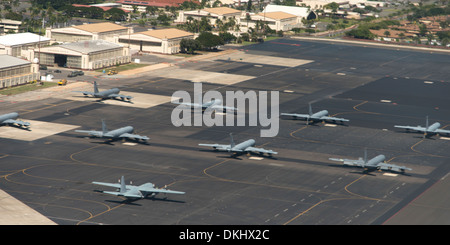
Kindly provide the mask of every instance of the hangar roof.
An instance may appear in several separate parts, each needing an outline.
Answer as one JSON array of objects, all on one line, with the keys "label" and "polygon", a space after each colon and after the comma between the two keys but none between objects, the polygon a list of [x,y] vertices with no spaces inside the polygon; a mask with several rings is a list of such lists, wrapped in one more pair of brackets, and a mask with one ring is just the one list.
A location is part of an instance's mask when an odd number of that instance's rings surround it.
[{"label": "hangar roof", "polygon": [[36,43],[40,41],[49,41],[50,39],[39,35],[27,32],[25,33],[9,34],[4,36],[0,36],[0,45],[9,46],[13,46],[26,44],[31,43]]},{"label": "hangar roof", "polygon": [[15,57],[8,55],[0,55],[0,69],[17,66],[20,65],[30,64],[32,62],[25,60]]}]

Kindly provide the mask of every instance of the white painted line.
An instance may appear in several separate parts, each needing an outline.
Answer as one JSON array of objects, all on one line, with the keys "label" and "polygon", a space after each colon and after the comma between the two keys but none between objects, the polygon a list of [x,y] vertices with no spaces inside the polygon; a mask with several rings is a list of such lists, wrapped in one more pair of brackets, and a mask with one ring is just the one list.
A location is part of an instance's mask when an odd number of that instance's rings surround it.
[{"label": "white painted line", "polygon": [[324,124],[324,126],[331,127],[335,127],[338,125],[334,124]]},{"label": "white painted line", "polygon": [[261,157],[249,157],[250,160],[262,160],[265,158]]},{"label": "white painted line", "polygon": [[289,93],[293,93],[295,91],[289,90],[285,90],[282,92]]},{"label": "white painted line", "polygon": [[278,166],[280,167],[285,166],[283,164],[273,163],[268,164],[272,166]]},{"label": "white painted line", "polygon": [[442,137],[441,135],[440,139],[445,140],[450,140],[450,138],[448,137]]},{"label": "white painted line", "polygon": [[425,84],[433,84],[435,82],[429,81],[424,81]]},{"label": "white painted line", "polygon": [[258,67],[263,67],[263,65],[254,64],[256,65],[253,66]]},{"label": "white painted line", "polygon": [[125,142],[121,144],[125,145],[134,146],[138,144],[136,143],[129,142]]},{"label": "white painted line", "polygon": [[390,103],[392,101],[390,100],[380,100],[380,102],[386,103]]},{"label": "white painted line", "polygon": [[347,75],[344,73],[337,73],[337,75]]},{"label": "white painted line", "polygon": [[388,173],[384,173],[383,175],[387,176],[394,177],[398,176],[398,174]]}]

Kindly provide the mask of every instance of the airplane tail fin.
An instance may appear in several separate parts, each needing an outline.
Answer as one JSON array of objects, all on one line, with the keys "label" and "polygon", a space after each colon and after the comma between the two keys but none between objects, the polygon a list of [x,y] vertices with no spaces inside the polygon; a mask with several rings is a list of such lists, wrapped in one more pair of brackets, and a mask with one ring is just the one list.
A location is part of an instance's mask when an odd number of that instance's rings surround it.
[{"label": "airplane tail fin", "polygon": [[232,133],[230,133],[230,145],[232,149],[235,145],[233,138]]},{"label": "airplane tail fin", "polygon": [[429,125],[428,115],[427,117],[426,115],[426,129],[428,129]]},{"label": "airplane tail fin", "polygon": [[104,135],[107,131],[108,131],[106,125],[106,124],[102,118],[102,131]]},{"label": "airplane tail fin", "polygon": [[367,162],[367,148],[365,148],[364,151],[364,159],[363,160],[365,165]]},{"label": "airplane tail fin", "polygon": [[119,192],[120,190],[120,193],[125,193],[126,191],[126,186],[124,176],[121,176],[120,184],[121,184],[120,188]]},{"label": "airplane tail fin", "polygon": [[308,112],[310,116],[313,114],[312,111],[311,103],[308,103]]},{"label": "airplane tail fin", "polygon": [[94,81],[94,93],[99,93],[98,87],[96,81]]}]

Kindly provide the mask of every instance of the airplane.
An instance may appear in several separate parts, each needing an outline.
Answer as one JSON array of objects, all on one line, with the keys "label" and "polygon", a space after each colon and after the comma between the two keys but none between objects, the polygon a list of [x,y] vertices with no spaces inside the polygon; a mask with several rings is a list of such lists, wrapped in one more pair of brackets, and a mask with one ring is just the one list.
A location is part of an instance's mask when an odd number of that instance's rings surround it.
[{"label": "airplane", "polygon": [[15,124],[20,126],[21,127],[29,127],[30,125],[30,123],[29,122],[25,122],[20,120],[15,120],[18,118],[19,114],[16,112],[11,112],[13,113],[9,113],[1,115],[0,116],[0,125],[6,124],[9,125],[13,125]]},{"label": "airplane", "polygon": [[[201,108],[203,111],[209,108],[211,109],[223,111],[223,112],[230,111],[234,112],[238,110],[238,109],[234,107],[230,107],[224,106],[222,104],[222,100],[218,99],[214,99],[212,100],[201,104],[197,103],[183,103],[172,101],[173,104],[184,105],[190,107],[191,107],[191,109],[197,108]],[[200,102],[201,100],[201,96],[199,100]]]},{"label": "airplane", "polygon": [[117,188],[117,191],[100,191],[103,193],[109,194],[117,196],[122,196],[130,200],[141,199],[145,198],[150,195],[152,197],[153,197],[160,193],[171,194],[185,194],[185,192],[169,190],[165,188],[155,188],[155,185],[152,183],[147,183],[137,186],[131,185],[126,185],[125,182],[124,176],[121,176],[121,180],[117,183],[93,182],[91,183],[93,184],[111,187]]},{"label": "airplane", "polygon": [[349,159],[329,158],[329,160],[343,162],[344,165],[362,167],[363,169],[363,173],[366,173],[370,171],[378,170],[382,170],[399,171],[403,173],[407,170],[413,170],[410,168],[408,168],[404,166],[400,166],[393,164],[389,164],[385,162],[385,156],[381,154],[369,160],[367,158],[367,149],[365,149],[364,154],[364,158],[360,158],[356,160]]},{"label": "airplane", "polygon": [[426,119],[426,123],[425,127],[417,126],[418,127],[410,126],[403,126],[395,125],[394,127],[398,128],[402,128],[408,130],[406,131],[413,130],[424,133],[424,137],[428,137],[428,135],[432,136],[436,134],[443,134],[450,135],[450,130],[439,129],[439,128],[441,125],[440,123],[436,122],[430,125],[429,126],[428,117],[427,115]]},{"label": "airplane", "polygon": [[221,150],[231,152],[233,153],[232,157],[233,156],[247,152],[248,153],[252,152],[256,152],[262,155],[265,153],[269,155],[271,158],[272,154],[278,154],[278,153],[271,150],[265,150],[267,149],[252,147],[256,144],[254,139],[250,139],[236,145],[233,139],[232,133],[230,133],[230,145],[212,144],[199,144],[199,146],[204,146],[213,147],[215,151],[216,150]]},{"label": "airplane", "polygon": [[94,92],[84,91],[71,91],[74,92],[79,92],[86,96],[90,95],[96,98],[101,98],[102,100],[107,99],[116,99],[118,98],[122,100],[123,101],[127,100],[130,101],[132,97],[130,96],[123,95],[119,94],[120,90],[118,88],[114,88],[106,90],[100,92],[98,89],[98,87],[96,81],[94,81]]},{"label": "airplane", "polygon": [[126,126],[118,129],[112,130],[111,131],[106,128],[106,124],[103,119],[102,121],[102,131],[88,130],[75,130],[75,132],[86,133],[92,136],[102,138],[116,139],[125,138],[134,138],[132,139],[147,141],[150,137],[133,134],[134,128],[131,126]]},{"label": "airplane", "polygon": [[290,116],[291,116],[295,118],[299,118],[306,119],[308,126],[308,124],[310,120],[314,123],[319,121],[323,121],[327,120],[337,122],[335,121],[343,122],[347,122],[350,120],[343,118],[329,117],[328,114],[329,114],[327,110],[323,110],[315,113],[312,112],[311,103],[309,103],[309,114],[305,114],[287,113],[282,113],[279,115]]}]

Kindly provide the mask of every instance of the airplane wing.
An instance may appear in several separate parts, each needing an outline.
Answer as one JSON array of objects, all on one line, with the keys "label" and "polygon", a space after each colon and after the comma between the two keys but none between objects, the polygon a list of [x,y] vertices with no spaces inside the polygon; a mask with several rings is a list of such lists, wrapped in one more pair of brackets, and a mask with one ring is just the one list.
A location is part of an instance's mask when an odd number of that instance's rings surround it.
[{"label": "airplane wing", "polygon": [[329,160],[343,162],[344,165],[355,166],[362,166],[364,162],[362,159],[354,160],[356,159],[347,159],[333,158],[329,158]]},{"label": "airplane wing", "polygon": [[75,132],[84,133],[88,133],[86,134],[92,135],[97,137],[101,137],[103,136],[103,132],[102,131],[86,130],[75,130]]},{"label": "airplane wing", "polygon": [[343,118],[341,118],[331,117],[327,116],[324,116],[319,119],[324,120],[328,120],[337,121],[346,122],[350,120]]},{"label": "airplane wing", "polygon": [[94,95],[94,93],[93,92],[85,91],[73,91],[71,92],[76,92],[83,93],[85,95]]},{"label": "airplane wing", "polygon": [[426,130],[426,128],[425,127],[417,126],[402,126],[396,125],[393,127],[405,129],[418,131],[423,132],[427,131]]},{"label": "airplane wing", "polygon": [[439,134],[450,134],[450,130],[438,129],[437,128],[435,132]]},{"label": "airplane wing", "polygon": [[118,137],[125,138],[131,138],[143,140],[147,140],[150,138],[146,136],[143,136],[135,134],[123,133],[125,134],[122,134]]},{"label": "airplane wing", "polygon": [[151,183],[147,183],[138,187],[139,191],[151,193],[157,193],[174,194],[185,194],[185,192],[171,190],[164,188],[154,188],[152,184]]},{"label": "airplane wing", "polygon": [[220,110],[233,111],[237,111],[238,109],[234,107],[231,107],[216,105],[212,106],[209,108],[216,110]]},{"label": "airplane wing", "polygon": [[100,185],[105,186],[116,188],[120,188],[121,186],[121,184],[119,183],[114,183],[98,182],[92,182],[92,184]]},{"label": "airplane wing", "polygon": [[214,149],[223,150],[227,150],[231,148],[231,146],[229,145],[213,144],[199,144],[197,145],[202,146],[213,147]]},{"label": "airplane wing", "polygon": [[413,169],[403,166],[399,166],[394,164],[380,163],[379,162],[378,167],[380,167],[380,169],[385,170],[403,171],[407,170],[411,171]]},{"label": "airplane wing", "polygon": [[278,153],[271,150],[267,150],[262,148],[250,147],[248,147],[244,150],[247,151],[256,152],[263,153],[272,154],[276,154]]},{"label": "airplane wing", "polygon": [[6,120],[5,120],[1,123],[16,124],[24,126],[29,126],[30,124],[30,123],[18,120],[8,119]]},{"label": "airplane wing", "polygon": [[197,103],[184,103],[176,102],[172,101],[171,103],[181,105],[183,105],[194,108],[202,108],[202,105]]},{"label": "airplane wing", "polygon": [[311,116],[308,114],[303,114],[287,113],[281,113],[280,115],[286,116],[290,116],[302,118],[308,118]]},{"label": "airplane wing", "polygon": [[113,98],[117,98],[131,100],[131,98],[133,97],[124,95],[118,94],[110,94],[106,97]]}]

